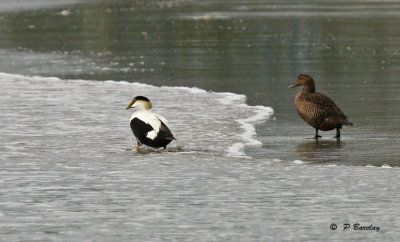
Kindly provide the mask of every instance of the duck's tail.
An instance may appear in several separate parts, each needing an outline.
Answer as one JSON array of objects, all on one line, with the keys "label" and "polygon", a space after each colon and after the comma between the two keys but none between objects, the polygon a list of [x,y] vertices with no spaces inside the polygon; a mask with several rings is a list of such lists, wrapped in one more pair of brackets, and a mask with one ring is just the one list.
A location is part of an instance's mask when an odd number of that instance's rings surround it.
[{"label": "duck's tail", "polygon": [[343,124],[343,125],[350,126],[354,126],[354,125],[350,120],[347,116]]}]

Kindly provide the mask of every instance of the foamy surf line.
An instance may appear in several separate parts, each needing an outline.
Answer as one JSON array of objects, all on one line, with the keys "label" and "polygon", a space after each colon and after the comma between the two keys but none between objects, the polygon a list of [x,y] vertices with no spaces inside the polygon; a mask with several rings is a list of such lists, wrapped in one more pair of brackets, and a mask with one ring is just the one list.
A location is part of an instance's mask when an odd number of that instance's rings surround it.
[{"label": "foamy surf line", "polygon": [[[116,115],[104,124],[106,128],[117,125],[124,128],[120,132],[130,135],[130,128],[125,128],[124,118],[130,119],[124,108],[119,109],[119,105],[124,106],[134,95],[148,95],[154,104],[155,112],[159,112],[169,119],[174,134],[183,145],[184,150],[210,150],[210,154],[220,154],[224,156],[249,158],[244,151],[247,146],[261,146],[261,142],[257,138],[255,124],[266,120],[272,116],[273,108],[262,106],[250,106],[246,104],[246,96],[232,93],[221,93],[208,91],[194,87],[169,87],[165,86],[159,87],[142,83],[121,81],[65,80],[55,77],[24,76],[4,73],[0,73],[0,79],[28,82],[24,85],[41,87],[52,85],[63,91],[63,87],[73,86],[78,87],[81,93],[68,93],[68,95],[82,95],[89,100],[97,99],[98,104],[104,106],[103,116]],[[79,107],[83,104],[73,100],[67,100],[70,105]],[[92,112],[87,115],[96,115]]]},{"label": "foamy surf line", "polygon": [[225,95],[225,97],[218,100],[225,105],[234,105],[240,108],[246,108],[251,110],[255,114],[249,117],[241,119],[234,120],[239,123],[244,131],[241,135],[240,135],[245,143],[236,143],[228,148],[228,155],[234,157],[247,157],[244,151],[246,146],[254,146],[261,147],[262,143],[256,139],[257,135],[255,126],[254,124],[266,121],[268,119],[274,114],[274,110],[270,107],[262,106],[250,106],[246,104],[246,96],[238,94],[230,93],[220,93],[220,95]]},{"label": "foamy surf line", "polygon": [[[226,105],[233,105],[237,108],[245,108],[251,110],[255,115],[242,119],[235,119],[236,122],[240,124],[242,129],[244,130],[240,135],[243,141],[235,143],[227,148],[227,156],[234,157],[251,158],[250,156],[246,155],[244,151],[246,146],[254,146],[261,147],[262,145],[261,141],[257,140],[257,135],[256,131],[255,124],[263,122],[269,119],[274,113],[273,107],[259,106],[251,106],[246,104],[246,96],[244,95],[227,92],[216,92],[208,91],[195,87],[186,87],[178,86],[174,87],[166,86],[161,86],[160,88],[180,90],[188,92],[195,94],[200,94],[211,93],[219,96],[218,100],[221,104]],[[152,85],[135,82],[131,83],[131,82],[122,81],[118,82],[114,81],[106,81],[112,83],[121,83],[133,85],[137,85],[153,87]]]},{"label": "foamy surf line", "polygon": [[[235,121],[241,125],[241,128],[245,131],[240,134],[240,136],[244,142],[240,142],[232,144],[227,150],[227,155],[232,157],[252,158],[245,154],[244,150],[246,146],[254,146],[261,147],[262,145],[261,141],[257,140],[257,135],[256,131],[255,124],[263,122],[269,119],[274,113],[273,108],[264,106],[250,106],[246,104],[246,96],[244,95],[227,92],[209,92],[203,89],[195,87],[183,87],[179,86],[173,87],[165,86],[161,86],[160,88],[181,90],[195,94],[199,94],[212,93],[219,96],[218,100],[221,104],[226,105],[233,105],[237,108],[245,108],[251,110],[255,115],[242,119],[235,119]],[[134,82],[135,83],[123,82],[122,83],[128,84],[149,86],[154,87],[152,85]],[[122,82],[108,81],[111,82],[120,83]]]}]

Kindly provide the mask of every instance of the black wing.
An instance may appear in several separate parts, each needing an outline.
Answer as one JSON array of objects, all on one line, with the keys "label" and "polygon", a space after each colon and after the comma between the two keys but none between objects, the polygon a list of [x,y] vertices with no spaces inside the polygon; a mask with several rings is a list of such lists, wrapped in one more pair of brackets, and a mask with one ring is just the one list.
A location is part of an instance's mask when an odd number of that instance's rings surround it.
[{"label": "black wing", "polygon": [[173,135],[167,126],[161,121],[160,120],[161,124],[157,138],[169,140],[173,140],[175,139]]},{"label": "black wing", "polygon": [[153,130],[152,126],[148,124],[137,118],[135,118],[131,120],[130,125],[132,130],[134,134],[137,138],[145,138],[147,135],[147,133]]}]

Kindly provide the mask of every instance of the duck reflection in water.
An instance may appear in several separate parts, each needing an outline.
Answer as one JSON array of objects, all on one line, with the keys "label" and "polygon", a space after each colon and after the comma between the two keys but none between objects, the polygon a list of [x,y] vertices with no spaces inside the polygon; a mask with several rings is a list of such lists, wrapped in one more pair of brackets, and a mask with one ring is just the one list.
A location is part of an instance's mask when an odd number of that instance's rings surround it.
[{"label": "duck reflection in water", "polygon": [[317,163],[322,162],[333,162],[341,159],[338,157],[342,155],[340,151],[344,144],[338,139],[336,140],[320,140],[310,141],[302,143],[297,146],[297,151],[299,155],[304,161],[309,162]]}]

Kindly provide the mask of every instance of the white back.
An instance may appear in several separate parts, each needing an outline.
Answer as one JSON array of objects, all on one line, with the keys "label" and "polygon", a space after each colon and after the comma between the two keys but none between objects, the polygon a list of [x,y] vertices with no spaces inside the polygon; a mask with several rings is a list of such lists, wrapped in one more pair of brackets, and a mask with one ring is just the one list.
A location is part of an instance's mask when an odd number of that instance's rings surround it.
[{"label": "white back", "polygon": [[[168,121],[163,117],[162,116],[155,113],[151,112],[147,110],[140,110],[134,113],[133,113],[130,119],[131,120],[135,118],[137,118],[141,120],[147,124],[151,125],[155,132],[155,136],[157,135],[161,126],[161,121],[165,123]],[[154,136],[154,134],[151,135]]]}]

